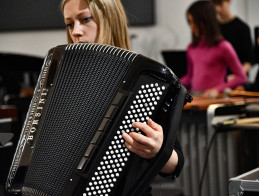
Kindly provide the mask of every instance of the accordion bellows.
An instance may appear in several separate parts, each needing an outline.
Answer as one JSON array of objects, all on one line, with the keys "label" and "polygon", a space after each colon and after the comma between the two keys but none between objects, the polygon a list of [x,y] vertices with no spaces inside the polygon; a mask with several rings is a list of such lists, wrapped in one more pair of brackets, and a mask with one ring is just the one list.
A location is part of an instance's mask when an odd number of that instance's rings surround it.
[{"label": "accordion bellows", "polygon": [[[46,56],[24,124],[6,184],[7,191],[11,194],[15,193],[23,195],[132,195],[139,195],[159,172],[170,156],[172,150],[183,105],[191,99],[185,89],[171,70],[167,67],[146,57],[133,52],[107,45],[86,43],[80,44],[61,45],[51,49]],[[135,131],[141,133],[141,130],[134,129],[131,125],[134,121],[146,122],[149,117],[164,126],[164,143],[158,155],[151,160],[143,159],[132,153],[125,147],[122,135],[123,130],[128,133]]]}]

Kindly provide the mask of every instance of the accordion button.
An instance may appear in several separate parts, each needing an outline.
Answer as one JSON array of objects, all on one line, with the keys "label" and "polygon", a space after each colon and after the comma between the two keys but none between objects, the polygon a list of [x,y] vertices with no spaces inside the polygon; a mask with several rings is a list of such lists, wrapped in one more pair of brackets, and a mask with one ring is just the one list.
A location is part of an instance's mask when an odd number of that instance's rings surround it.
[{"label": "accordion button", "polygon": [[170,106],[170,102],[165,102],[165,104],[168,108]]},{"label": "accordion button", "polygon": [[119,92],[115,95],[115,96],[112,102],[113,105],[121,106],[126,96],[123,94]]},{"label": "accordion button", "polygon": [[107,128],[110,123],[110,120],[108,118],[104,118],[100,125],[98,130],[104,132],[105,132]]},{"label": "accordion button", "polygon": [[111,105],[108,110],[105,116],[107,118],[112,119],[114,116],[118,108],[119,107],[117,107],[113,105]]},{"label": "accordion button", "polygon": [[77,168],[77,169],[82,170],[86,170],[87,166],[89,166],[89,165],[91,161],[91,160],[86,157],[82,157],[82,158]]},{"label": "accordion button", "polygon": [[168,111],[168,108],[167,107],[163,107],[163,111],[166,112]]},{"label": "accordion button", "polygon": [[96,146],[92,144],[90,144],[85,152],[84,156],[87,157],[91,157],[95,151],[97,147],[98,146]]},{"label": "accordion button", "polygon": [[102,139],[104,135],[104,133],[100,131],[97,131],[94,136],[91,142],[92,144],[99,145],[102,140]]}]

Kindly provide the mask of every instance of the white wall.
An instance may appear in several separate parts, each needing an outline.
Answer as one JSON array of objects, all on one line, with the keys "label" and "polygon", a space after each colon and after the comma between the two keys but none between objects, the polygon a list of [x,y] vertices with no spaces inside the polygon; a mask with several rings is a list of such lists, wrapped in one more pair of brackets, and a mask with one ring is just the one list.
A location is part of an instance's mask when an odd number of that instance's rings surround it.
[{"label": "white wall", "polygon": [[[130,35],[136,35],[136,38],[132,39],[132,49],[137,52],[162,62],[164,62],[160,54],[161,50],[175,49],[184,50],[187,46],[190,40],[190,30],[186,21],[185,12],[187,8],[194,0],[155,0],[156,10],[156,25],[149,27],[130,28]],[[48,30],[44,31],[9,32],[0,32],[0,52],[6,52],[26,54],[37,56],[45,56],[45,55],[49,49],[57,45],[66,43],[66,35],[64,30]],[[232,4],[231,7],[233,12],[249,24],[252,33],[254,26],[259,26],[259,15],[258,11],[259,5],[259,0],[232,0]]]},{"label": "white wall", "polygon": [[185,49],[190,41],[190,33],[189,28],[186,21],[185,12],[190,3],[194,0],[156,0],[156,15],[157,13],[156,21],[156,25],[152,27],[146,28],[137,28],[131,29],[131,33],[137,34],[137,38],[132,40],[132,46],[134,51],[140,52],[145,55],[153,58],[157,60],[162,61],[161,50],[176,49]]},{"label": "white wall", "polygon": [[252,26],[251,32],[252,30],[252,36],[254,39],[254,27],[259,27],[259,0],[249,0],[247,4],[247,20],[249,23],[251,29]]},{"label": "white wall", "polygon": [[65,30],[49,30],[43,31],[28,31],[10,32],[6,32],[0,33],[0,52],[4,52],[17,53],[36,56],[41,56],[41,57],[45,56],[45,55],[49,49],[57,45],[66,43],[66,35]]}]

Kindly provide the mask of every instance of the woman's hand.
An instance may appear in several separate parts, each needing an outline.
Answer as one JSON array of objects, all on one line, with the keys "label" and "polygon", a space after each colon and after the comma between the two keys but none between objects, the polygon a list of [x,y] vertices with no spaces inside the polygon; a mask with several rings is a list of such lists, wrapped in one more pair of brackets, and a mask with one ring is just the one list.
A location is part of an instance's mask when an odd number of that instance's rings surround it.
[{"label": "woman's hand", "polygon": [[209,89],[204,92],[202,96],[204,97],[213,98],[217,98],[219,94],[219,91],[217,89],[211,88],[213,89]]},{"label": "woman's hand", "polygon": [[228,82],[234,79],[235,77],[235,75],[233,74],[231,74],[227,76],[227,80]]},{"label": "woman's hand", "polygon": [[143,123],[139,122],[135,122],[131,125],[135,128],[137,128],[144,132],[147,135],[143,135],[135,132],[132,132],[128,134],[124,132],[122,135],[125,140],[125,145],[129,150],[143,158],[149,159],[154,158],[159,151],[162,145],[163,141],[163,130],[161,126],[150,119],[148,119],[148,124]]}]

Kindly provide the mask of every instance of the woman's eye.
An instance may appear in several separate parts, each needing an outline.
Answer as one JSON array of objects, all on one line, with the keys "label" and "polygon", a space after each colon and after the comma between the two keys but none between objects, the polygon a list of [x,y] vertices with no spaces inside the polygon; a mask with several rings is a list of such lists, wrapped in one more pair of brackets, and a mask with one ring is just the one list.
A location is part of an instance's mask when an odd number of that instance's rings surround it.
[{"label": "woman's eye", "polygon": [[72,28],[73,26],[73,24],[71,23],[69,23],[67,24],[66,25],[67,28]]},{"label": "woman's eye", "polygon": [[86,17],[82,19],[84,20],[82,21],[86,22],[90,22],[92,19],[92,17]]}]

